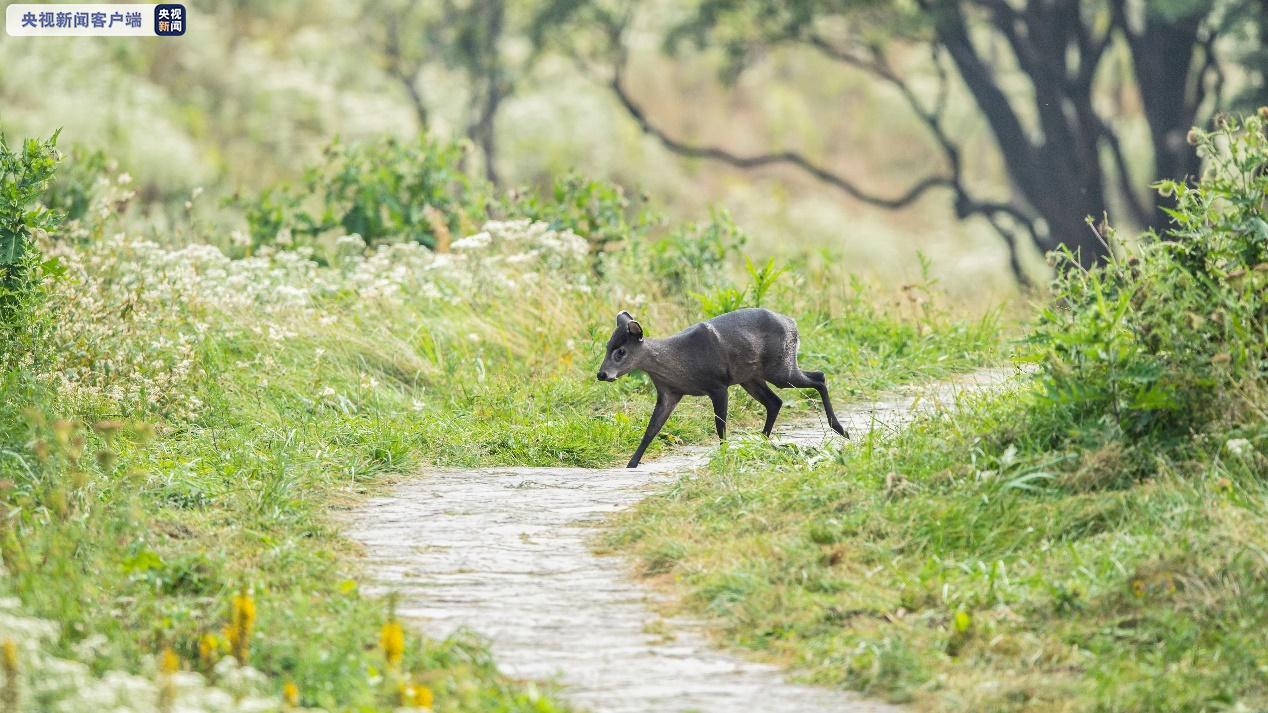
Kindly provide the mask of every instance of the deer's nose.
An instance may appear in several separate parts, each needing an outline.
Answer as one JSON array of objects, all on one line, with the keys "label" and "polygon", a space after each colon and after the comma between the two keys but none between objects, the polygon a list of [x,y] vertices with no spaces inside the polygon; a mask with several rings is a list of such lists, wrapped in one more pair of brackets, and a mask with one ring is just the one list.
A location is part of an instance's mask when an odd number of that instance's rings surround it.
[{"label": "deer's nose", "polygon": [[608,381],[607,375],[602,371],[597,372],[597,380],[602,381]]}]

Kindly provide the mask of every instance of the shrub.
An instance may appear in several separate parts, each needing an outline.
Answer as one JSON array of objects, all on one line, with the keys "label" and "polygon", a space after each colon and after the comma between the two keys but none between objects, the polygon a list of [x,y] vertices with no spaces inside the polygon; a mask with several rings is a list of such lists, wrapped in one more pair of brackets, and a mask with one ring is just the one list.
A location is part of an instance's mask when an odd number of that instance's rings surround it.
[{"label": "shrub", "polygon": [[547,197],[528,193],[512,193],[505,201],[501,211],[506,215],[545,222],[555,231],[567,230],[585,237],[596,253],[631,239],[644,237],[654,225],[660,224],[660,217],[646,208],[646,199],[640,196],[631,202],[621,186],[603,181],[590,180],[576,173],[570,173],[555,180]]},{"label": "shrub", "polygon": [[330,231],[359,235],[369,247],[392,242],[415,242],[445,252],[452,241],[475,232],[485,221],[495,219],[526,219],[547,224],[551,231],[570,231],[586,238],[596,256],[609,246],[646,235],[661,219],[646,208],[646,199],[630,200],[620,185],[587,179],[575,173],[558,178],[545,194],[515,190],[499,196],[492,185],[463,171],[464,148],[459,144],[422,137],[413,142],[385,141],[347,146],[336,143],[327,149],[323,163],[307,168],[301,191],[284,185],[268,188],[252,198],[236,200],[247,221],[253,247],[276,242],[286,247],[293,239],[306,240]]},{"label": "shrub", "polygon": [[38,202],[53,176],[58,157],[55,147],[57,132],[47,140],[27,139],[20,153],[12,151],[4,136],[0,134],[0,369],[10,369],[22,356],[31,354],[37,329],[36,309],[40,300],[43,276],[58,269],[55,261],[42,262],[35,239],[38,232],[51,230],[57,223],[57,215]]},{"label": "shrub", "polygon": [[487,216],[491,193],[486,183],[470,177],[461,168],[464,150],[459,144],[439,141],[423,136],[413,142],[401,142],[394,139],[350,146],[336,143],[326,149],[324,162],[306,170],[301,192],[289,187],[268,188],[253,199],[237,201],[243,208],[254,246],[279,241],[287,244],[286,234],[299,238],[316,236],[332,229],[361,236],[368,245],[405,241],[419,243],[433,248],[446,245],[452,236],[465,234]]},{"label": "shrub", "polygon": [[306,243],[326,233],[360,236],[364,245],[373,248],[386,243],[411,242],[442,252],[486,222],[523,220],[544,225],[553,233],[572,233],[585,239],[590,247],[590,266],[596,274],[614,271],[643,279],[650,277],[671,292],[682,294],[720,287],[727,262],[748,239],[725,211],[714,211],[708,220],[682,225],[655,241],[652,233],[665,223],[662,216],[649,208],[643,195],[632,196],[619,184],[588,179],[576,173],[561,176],[544,192],[513,190],[500,194],[485,180],[467,175],[462,169],[463,149],[460,145],[423,138],[407,143],[389,139],[382,142],[347,146],[337,143],[326,150],[324,162],[306,169],[302,190],[285,185],[269,187],[253,197],[235,199],[247,222],[253,249],[267,243],[287,248],[295,242]]},{"label": "shrub", "polygon": [[679,226],[667,236],[648,247],[648,268],[669,289],[687,291],[715,287],[717,279],[723,275],[728,260],[739,253],[740,249],[747,243],[748,237],[726,210],[716,209],[711,212],[709,219]]},{"label": "shrub", "polygon": [[60,160],[56,180],[50,183],[41,200],[49,209],[58,213],[65,222],[87,220],[94,203],[102,193],[103,185],[111,181],[111,174],[115,172],[116,166],[101,149],[90,149],[77,145],[70,148]]},{"label": "shrub", "polygon": [[1149,233],[1129,249],[1115,240],[1116,256],[1102,266],[1083,271],[1068,252],[1057,256],[1064,264],[1054,284],[1055,300],[1041,315],[1029,340],[1034,360],[1039,362],[1045,400],[1083,419],[1105,422],[1129,438],[1184,433],[1216,416],[1222,401],[1233,389],[1263,378],[1268,361],[1268,224],[1265,220],[1265,202],[1268,198],[1268,147],[1263,118],[1253,116],[1242,121],[1223,119],[1215,132],[1192,131],[1189,138],[1208,162],[1204,176],[1194,185],[1165,180],[1156,186],[1164,196],[1174,196],[1173,223],[1163,238]]}]

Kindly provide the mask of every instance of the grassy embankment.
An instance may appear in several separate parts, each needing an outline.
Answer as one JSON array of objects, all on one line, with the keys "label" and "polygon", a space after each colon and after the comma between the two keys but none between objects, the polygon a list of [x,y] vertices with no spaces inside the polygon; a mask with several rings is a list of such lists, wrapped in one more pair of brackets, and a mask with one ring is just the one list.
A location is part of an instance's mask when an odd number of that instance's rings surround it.
[{"label": "grassy embankment", "polygon": [[[629,244],[607,243],[599,274],[590,245],[562,229],[597,230],[592,201],[526,206],[534,218],[552,210],[558,232],[511,222],[485,225],[486,236],[455,241],[443,257],[417,245],[314,235],[310,241],[285,229],[220,249],[204,244],[166,246],[120,234],[110,220],[127,180],[110,174],[107,189],[44,249],[56,259],[30,327],[36,346],[17,357],[0,386],[0,474],[3,479],[5,592],[20,598],[22,615],[55,623],[47,638],[18,640],[16,681],[5,689],[24,700],[83,706],[84,685],[56,677],[38,662],[48,655],[85,662],[95,674],[121,670],[139,674],[163,690],[177,669],[203,673],[212,684],[230,690],[229,661],[242,659],[264,675],[242,684],[252,697],[344,710],[373,710],[434,698],[435,710],[554,710],[559,705],[530,685],[504,680],[478,643],[409,638],[400,653],[387,602],[360,594],[354,554],[340,538],[331,511],[347,499],[425,464],[608,465],[622,461],[636,445],[652,400],[643,379],[601,385],[592,378],[616,310],[633,309],[653,336],[679,328],[703,316],[695,291],[710,305],[750,303],[756,293],[731,285],[736,230],[721,217],[668,231],[652,248],[641,233]],[[873,305],[879,293],[837,271],[804,267],[777,279],[765,300],[801,319],[806,362],[831,373],[838,397],[966,369],[994,357],[998,328],[994,316],[965,322],[933,307],[923,286],[901,291],[897,304]],[[670,441],[709,439],[711,417],[700,404],[681,410],[650,455]],[[472,220],[428,215],[429,239],[449,244],[448,227]],[[755,407],[736,404],[737,418],[755,425]],[[18,639],[17,628],[6,625],[0,637]]]},{"label": "grassy embankment", "polygon": [[711,618],[728,641],[792,665],[817,682],[845,686],[929,710],[1140,711],[1261,710],[1268,699],[1268,478],[1268,399],[1263,378],[1268,337],[1268,224],[1265,220],[1268,109],[1239,129],[1235,122],[1212,136],[1192,133],[1210,168],[1198,187],[1167,184],[1160,189],[1180,201],[1169,243],[1146,238],[1092,273],[1073,268],[1054,284],[1054,297],[1018,345],[1018,355],[1039,369],[1004,393],[970,400],[954,411],[928,416],[895,437],[875,436],[833,458],[741,441],[715,458],[709,470],[648,501],[624,519],[611,544],[637,553],[646,572],[685,592],[690,608]]}]

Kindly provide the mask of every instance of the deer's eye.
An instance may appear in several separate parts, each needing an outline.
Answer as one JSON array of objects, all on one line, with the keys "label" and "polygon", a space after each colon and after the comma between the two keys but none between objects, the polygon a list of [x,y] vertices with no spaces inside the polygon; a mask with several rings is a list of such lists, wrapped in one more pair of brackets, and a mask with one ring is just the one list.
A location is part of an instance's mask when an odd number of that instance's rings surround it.
[{"label": "deer's eye", "polygon": [[614,359],[618,361],[624,358],[626,354],[626,350],[623,348],[618,348],[614,353]]}]

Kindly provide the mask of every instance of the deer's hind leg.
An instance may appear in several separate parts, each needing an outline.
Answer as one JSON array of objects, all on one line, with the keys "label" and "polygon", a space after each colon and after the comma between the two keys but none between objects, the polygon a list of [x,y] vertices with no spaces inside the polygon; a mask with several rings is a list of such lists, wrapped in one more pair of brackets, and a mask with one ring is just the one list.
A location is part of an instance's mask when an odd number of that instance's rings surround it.
[{"label": "deer's hind leg", "polygon": [[728,417],[728,388],[724,386],[708,393],[714,409],[715,417],[715,426],[717,434],[720,440],[725,440],[725,434]]},{"label": "deer's hind leg", "polygon": [[766,408],[766,419],[762,434],[769,437],[783,402],[761,379],[753,382],[744,383],[742,386],[746,392]]},{"label": "deer's hind leg", "polygon": [[836,417],[832,407],[824,373],[816,371],[803,371],[795,366],[783,381],[773,381],[776,385],[782,388],[792,387],[801,388],[814,388],[819,392],[825,411],[829,425],[834,431],[847,438],[850,437]]}]

